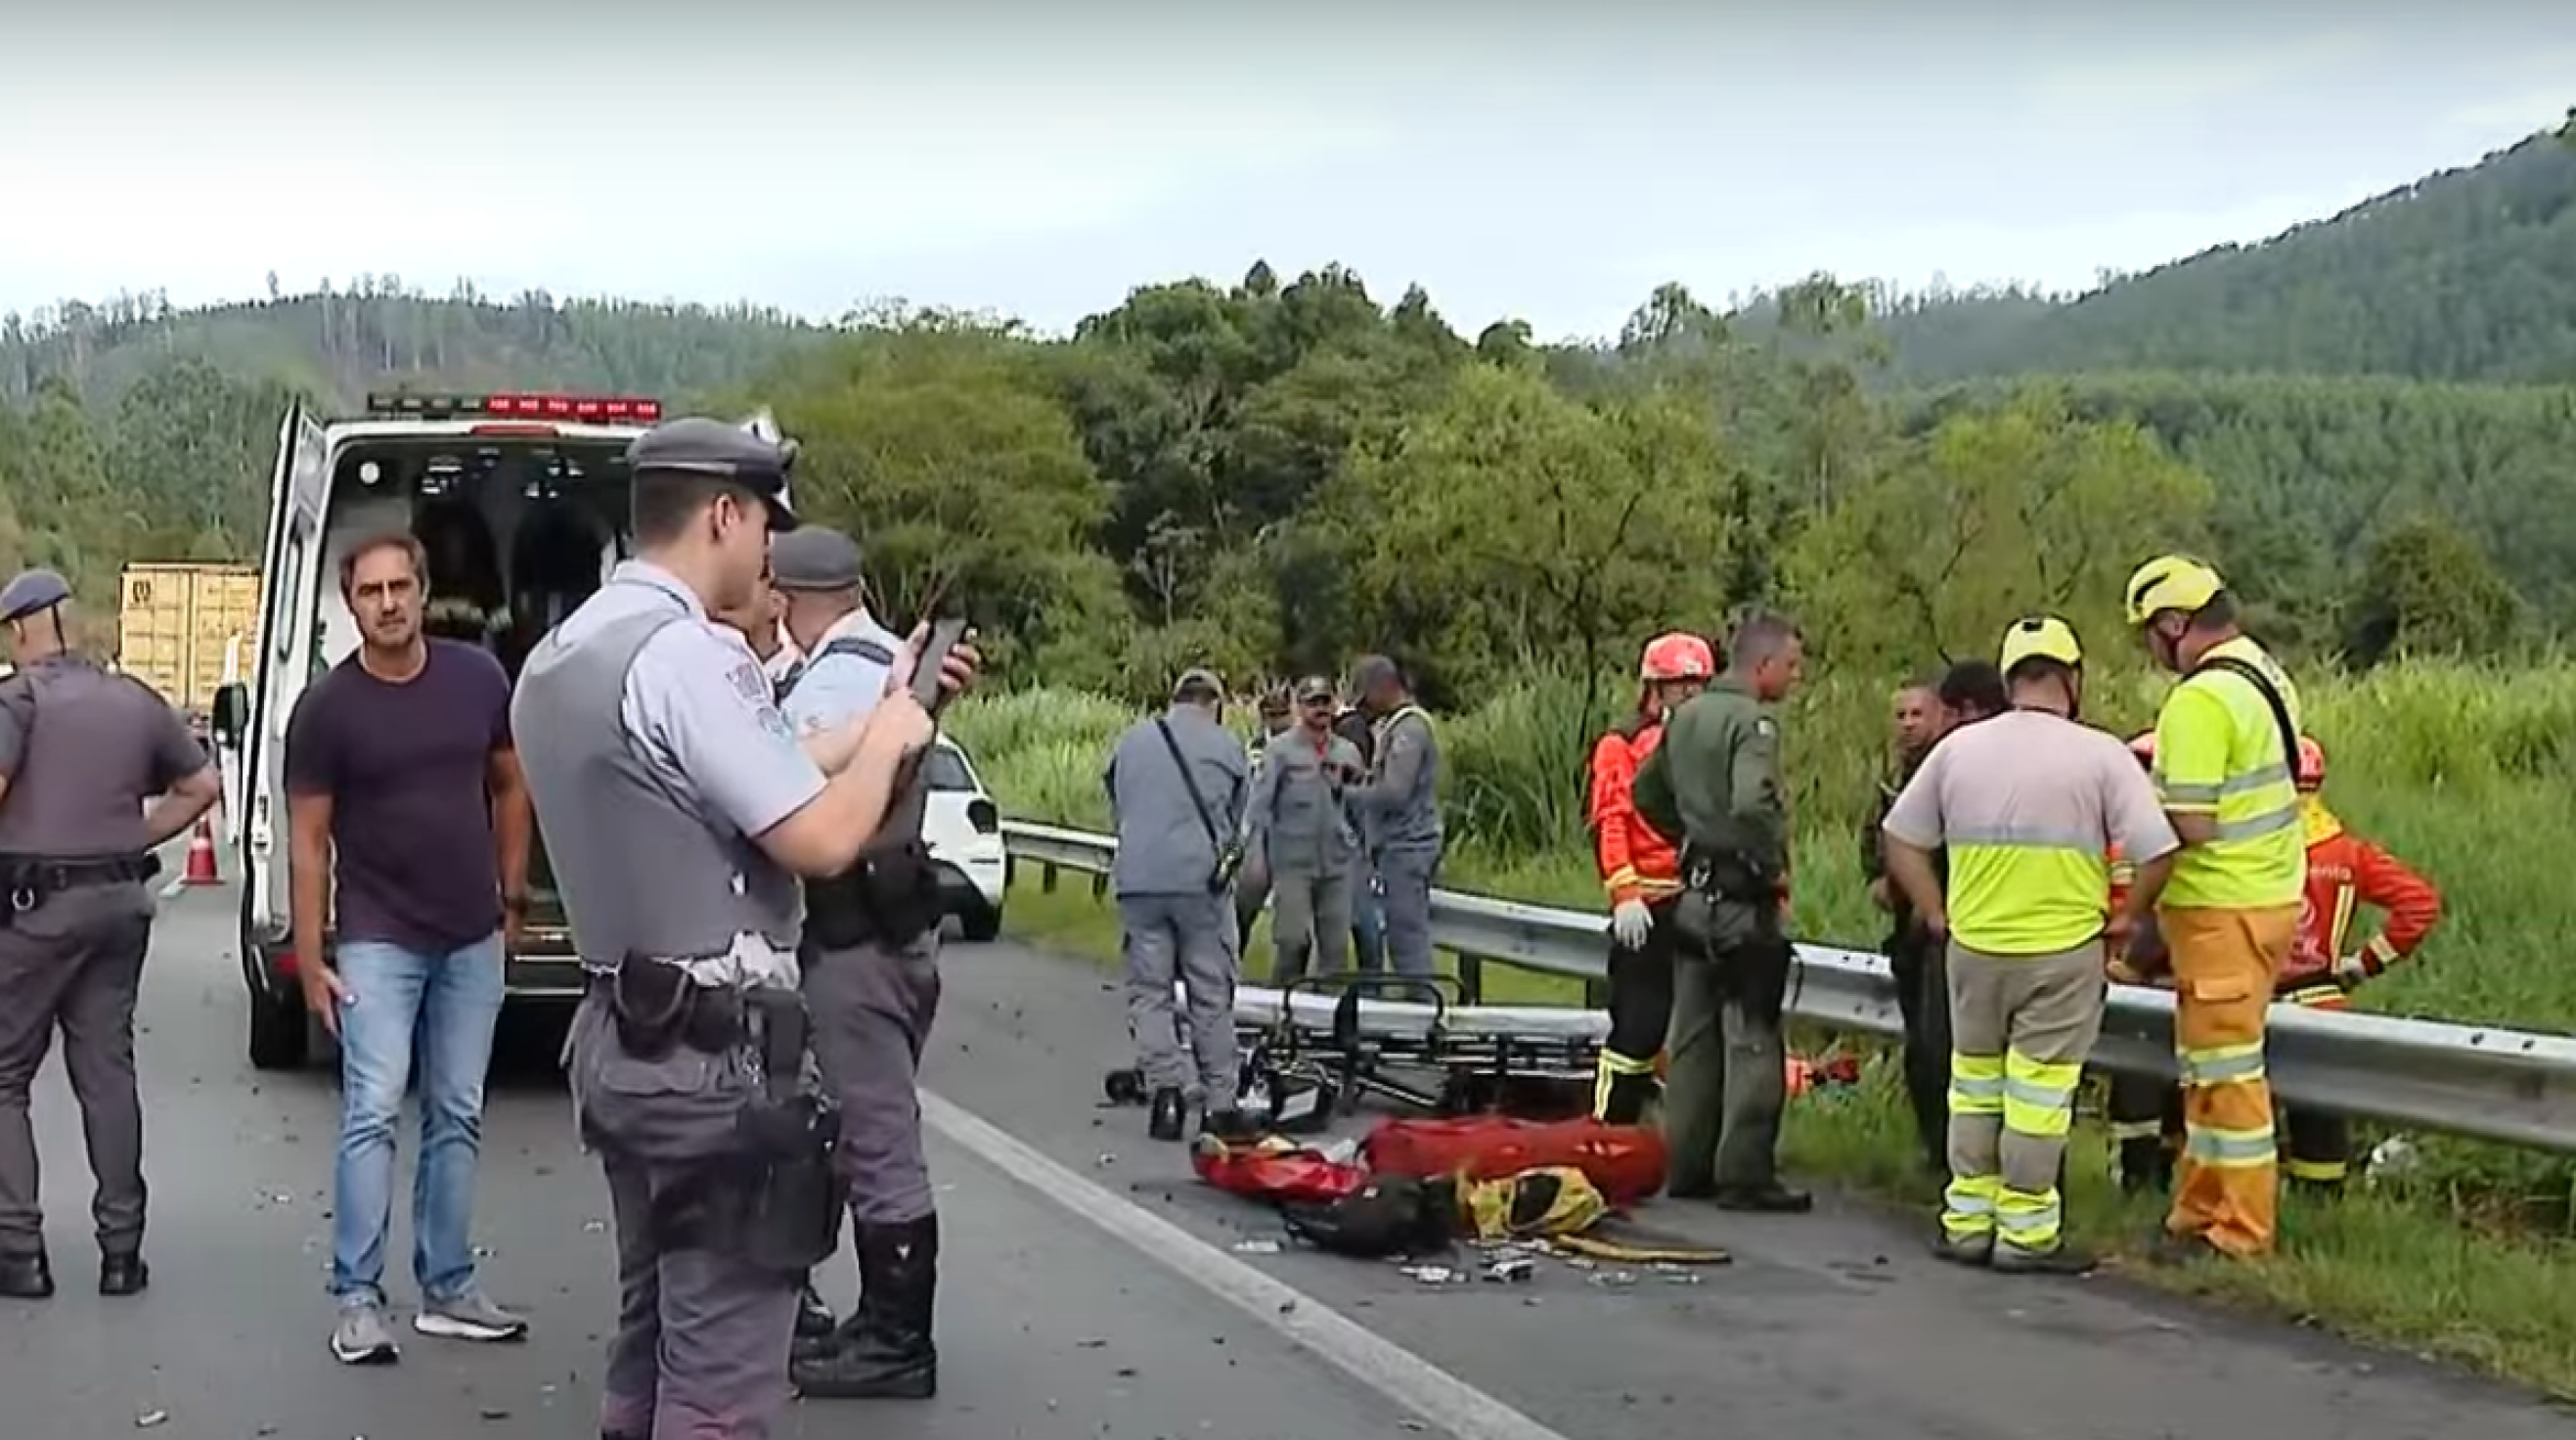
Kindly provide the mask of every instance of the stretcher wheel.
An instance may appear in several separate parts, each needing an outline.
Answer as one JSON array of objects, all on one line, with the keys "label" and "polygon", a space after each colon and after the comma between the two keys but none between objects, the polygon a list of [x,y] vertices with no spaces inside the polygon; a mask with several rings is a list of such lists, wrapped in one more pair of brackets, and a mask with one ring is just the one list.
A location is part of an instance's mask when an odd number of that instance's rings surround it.
[{"label": "stretcher wheel", "polygon": [[1104,1078],[1104,1089],[1110,1105],[1133,1106],[1145,1104],[1147,1097],[1146,1085],[1140,1069],[1130,1067],[1108,1071]]}]

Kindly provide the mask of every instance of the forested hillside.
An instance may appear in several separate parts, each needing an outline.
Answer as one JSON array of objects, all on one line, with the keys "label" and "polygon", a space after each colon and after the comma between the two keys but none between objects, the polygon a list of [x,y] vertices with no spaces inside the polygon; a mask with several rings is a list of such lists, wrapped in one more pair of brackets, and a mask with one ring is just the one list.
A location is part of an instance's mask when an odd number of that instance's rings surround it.
[{"label": "forested hillside", "polygon": [[2367,374],[2441,380],[2576,383],[2576,144],[2545,134],[2467,168],[2445,171],[2254,246],[2224,245],[2079,297],[2054,299],[2011,289],[1909,297],[1891,306],[1886,328],[1903,372],[1920,379],[2113,368]]},{"label": "forested hillside", "polygon": [[[2550,640],[2576,624],[2576,390],[2396,378],[2190,374],[2144,362],[2194,358],[2105,339],[2069,363],[2127,368],[1909,384],[1902,358],[1930,314],[1821,277],[1764,299],[1757,314],[1719,316],[1676,284],[1658,289],[1616,338],[1543,347],[1517,321],[1454,329],[1419,287],[1388,307],[1348,269],[1329,267],[1286,281],[1263,264],[1234,283],[1151,283],[1062,339],[948,313],[886,311],[819,327],[774,312],[419,293],[387,277],[344,291],[174,312],[156,296],[10,318],[0,336],[0,558],[67,569],[98,600],[128,558],[243,558],[255,553],[278,414],[291,394],[349,403],[383,384],[649,393],[679,404],[767,400],[808,440],[810,496],[864,532],[897,603],[953,570],[1016,674],[1126,689],[1148,689],[1182,661],[1213,660],[1241,672],[1324,665],[1358,646],[1392,646],[1461,694],[1542,657],[1606,661],[1647,630],[1756,598],[1806,609],[1839,656],[1874,667],[1984,644],[1992,627],[2034,603],[2104,623],[2121,567],[2169,543],[2210,549],[2263,606],[2268,631],[2366,664],[2403,648],[2492,652]],[[2336,286],[2403,268],[2458,300],[2477,282],[2526,287],[2451,368],[2543,371],[2576,302],[2576,154],[2527,146],[2265,247],[2203,257],[2052,313],[2048,333],[2135,302],[2161,318],[2195,313],[2181,300],[2128,300],[2214,285],[2209,313],[2310,363],[2295,317],[2407,312],[2376,282],[2358,300]],[[2537,226],[2559,236],[2557,253],[2527,245]]]}]

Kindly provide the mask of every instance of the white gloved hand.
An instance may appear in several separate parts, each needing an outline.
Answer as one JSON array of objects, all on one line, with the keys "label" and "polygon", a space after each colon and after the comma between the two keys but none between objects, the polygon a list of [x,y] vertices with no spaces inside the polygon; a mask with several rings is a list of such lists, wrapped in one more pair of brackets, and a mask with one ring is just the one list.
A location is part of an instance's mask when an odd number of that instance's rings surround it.
[{"label": "white gloved hand", "polygon": [[2331,978],[2343,989],[2350,991],[2371,977],[2361,954],[2356,953],[2338,959],[2332,969]]},{"label": "white gloved hand", "polygon": [[1613,937],[1621,947],[1634,951],[1643,947],[1650,933],[1651,917],[1648,907],[1642,900],[1630,899],[1621,902],[1613,908],[1611,926]]}]

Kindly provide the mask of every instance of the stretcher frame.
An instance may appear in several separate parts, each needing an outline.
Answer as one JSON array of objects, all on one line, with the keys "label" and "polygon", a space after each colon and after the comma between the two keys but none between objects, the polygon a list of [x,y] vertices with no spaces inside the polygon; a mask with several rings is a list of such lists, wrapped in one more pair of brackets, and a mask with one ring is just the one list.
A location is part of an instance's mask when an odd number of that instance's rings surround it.
[{"label": "stretcher frame", "polygon": [[[1240,1056],[1239,1090],[1247,1111],[1276,1129],[1318,1128],[1354,1111],[1364,1095],[1444,1117],[1496,1111],[1559,1119],[1586,1111],[1595,1073],[1610,1022],[1605,1012],[1536,1006],[1477,1006],[1458,1003],[1462,988],[1454,977],[1347,971],[1296,979],[1283,987],[1238,986],[1232,1008]],[[1132,1068],[1110,1072],[1106,1085],[1112,1103],[1137,1104],[1146,1099],[1143,1077]],[[1315,1097],[1302,1108],[1289,1103],[1303,1096]]]}]

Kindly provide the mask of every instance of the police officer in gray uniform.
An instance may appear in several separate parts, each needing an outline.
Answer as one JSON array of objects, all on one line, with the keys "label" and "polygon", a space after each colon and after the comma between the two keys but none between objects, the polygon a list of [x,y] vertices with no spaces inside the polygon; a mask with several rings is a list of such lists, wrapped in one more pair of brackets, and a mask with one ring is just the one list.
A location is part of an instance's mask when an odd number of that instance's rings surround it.
[{"label": "police officer in gray uniform", "polygon": [[811,1080],[796,957],[801,915],[796,879],[845,872],[886,822],[906,754],[930,741],[930,719],[907,692],[817,745],[800,746],[747,645],[709,613],[742,606],[759,583],[771,530],[796,524],[783,499],[794,450],[716,421],[683,418],[641,436],[628,452],[636,557],[533,650],[513,703],[513,727],[539,826],[591,986],[573,1021],[566,1057],[580,1136],[601,1159],[610,1191],[622,1298],[604,1381],[600,1429],[611,1440],[704,1435],[763,1440],[790,1391],[787,1370],[800,1278],[837,1246],[842,1199],[828,1172],[831,1118]]},{"label": "police officer in gray uniform", "polygon": [[158,868],[151,851],[190,828],[220,797],[220,785],[207,753],[163,698],[141,683],[70,653],[63,621],[71,590],[59,573],[35,569],[0,588],[0,612],[17,669],[0,684],[0,958],[0,1297],[43,1300],[55,1291],[42,1233],[38,1166],[29,1108],[31,1087],[59,1028],[97,1187],[93,1206],[103,1295],[135,1295],[149,1283],[141,1252],[147,1204],[133,1026],[155,903],[144,883]]},{"label": "police officer in gray uniform", "polygon": [[1205,1127],[1223,1134],[1239,1126],[1233,1004],[1238,958],[1232,891],[1249,788],[1246,748],[1220,724],[1223,683],[1210,671],[1193,669],[1178,678],[1167,713],[1140,721],[1117,741],[1105,778],[1118,841],[1112,879],[1123,931],[1130,1024],[1150,1093],[1149,1135],[1175,1141],[1185,1134],[1188,1069],[1180,1053],[1174,1014],[1175,980],[1184,994]]},{"label": "police officer in gray uniform", "polygon": [[1249,827],[1268,863],[1276,907],[1273,923],[1274,962],[1270,982],[1281,986],[1306,974],[1311,955],[1320,974],[1344,971],[1352,935],[1354,873],[1359,841],[1341,796],[1344,783],[1365,773],[1359,748],[1331,729],[1335,692],[1330,680],[1309,676],[1297,686],[1298,722],[1268,738],[1249,807]]},{"label": "police officer in gray uniform", "polygon": [[1391,969],[1399,975],[1427,976],[1434,972],[1429,898],[1444,844],[1444,829],[1436,798],[1440,750],[1429,716],[1414,701],[1399,667],[1386,656],[1365,656],[1353,666],[1352,687],[1373,724],[1371,771],[1365,782],[1347,787],[1344,798],[1360,818],[1363,836],[1382,896],[1384,944]]},{"label": "police officer in gray uniform", "polygon": [[[860,871],[807,886],[807,928],[799,958],[822,1071],[840,1110],[836,1163],[848,1192],[860,1273],[859,1304],[846,1322],[818,1337],[802,1318],[792,1377],[799,1393],[810,1398],[927,1398],[935,1393],[937,1356],[932,1334],[939,1232],[922,1140],[915,1076],[939,1000],[939,907],[935,876],[925,854],[871,858]],[[867,715],[886,692],[900,645],[866,610],[859,547],[841,532],[807,526],[775,542],[772,581],[789,600],[789,626],[806,659],[779,687],[779,705],[800,737],[824,737]],[[914,836],[924,792],[915,786],[901,801]],[[809,1283],[805,1314],[820,1307]]]}]

